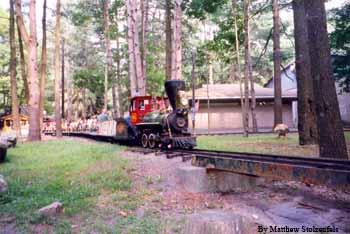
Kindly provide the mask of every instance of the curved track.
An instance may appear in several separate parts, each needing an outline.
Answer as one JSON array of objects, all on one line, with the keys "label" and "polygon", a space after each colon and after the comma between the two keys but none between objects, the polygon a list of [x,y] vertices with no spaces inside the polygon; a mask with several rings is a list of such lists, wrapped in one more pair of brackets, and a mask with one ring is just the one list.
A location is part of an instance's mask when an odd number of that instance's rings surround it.
[{"label": "curved track", "polygon": [[[169,150],[155,149],[146,149],[138,147],[134,147],[130,150],[146,153],[156,152],[166,154],[167,158],[181,157],[185,160],[192,159],[192,165],[203,167],[210,169],[227,171],[254,176],[260,176],[274,179],[291,180],[295,180],[313,184],[323,184],[331,186],[344,187],[350,187],[350,160],[345,160],[321,158],[309,158],[301,156],[274,155],[268,154],[249,153],[209,150],[194,149],[190,150],[178,149]],[[68,135],[72,136],[83,137],[100,141],[115,143],[122,143],[110,136],[104,136],[76,133]]]}]

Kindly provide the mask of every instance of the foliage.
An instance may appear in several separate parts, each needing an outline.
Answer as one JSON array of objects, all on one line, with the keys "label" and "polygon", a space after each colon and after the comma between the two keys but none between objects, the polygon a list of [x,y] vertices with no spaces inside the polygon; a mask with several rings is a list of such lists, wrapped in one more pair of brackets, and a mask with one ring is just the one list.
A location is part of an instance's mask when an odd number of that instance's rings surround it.
[{"label": "foliage", "polygon": [[103,106],[104,84],[104,75],[103,71],[102,71],[97,68],[92,68],[88,69],[83,69],[75,71],[74,75],[73,76],[73,82],[75,87],[80,89],[82,88],[86,89],[90,91],[90,93],[93,93],[95,97],[95,109],[101,109]]},{"label": "foliage", "polygon": [[[131,182],[126,172],[129,167],[127,161],[116,156],[123,148],[119,146],[107,144],[90,144],[74,141],[49,141],[49,142],[21,144],[17,147],[8,152],[8,161],[4,164],[0,165],[1,172],[9,182],[9,192],[0,198],[0,216],[5,215],[16,216],[16,223],[24,228],[30,223],[45,223],[51,221],[40,218],[36,213],[38,209],[55,201],[59,201],[63,203],[65,208],[64,213],[64,217],[69,217],[83,211],[93,211],[94,206],[101,191],[108,191],[116,194],[122,194],[130,189]],[[57,229],[65,229],[67,223],[63,222],[53,223]]]},{"label": "foliage", "polygon": [[334,25],[334,31],[330,34],[332,53],[333,51],[334,57],[332,55],[334,72],[342,90],[346,92],[350,92],[350,3],[346,3],[341,8],[333,10],[331,16],[331,20]]}]

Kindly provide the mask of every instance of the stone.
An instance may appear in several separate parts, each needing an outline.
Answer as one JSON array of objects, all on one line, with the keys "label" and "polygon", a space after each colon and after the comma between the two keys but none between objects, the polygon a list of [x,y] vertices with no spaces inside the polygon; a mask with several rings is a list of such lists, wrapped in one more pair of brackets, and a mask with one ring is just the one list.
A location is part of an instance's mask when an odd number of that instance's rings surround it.
[{"label": "stone", "polygon": [[287,125],[285,124],[279,124],[274,128],[274,132],[278,133],[278,137],[281,138],[287,137],[286,136],[286,135],[289,131],[289,129]]},{"label": "stone", "polygon": [[8,185],[4,177],[5,176],[0,175],[0,193],[4,193],[8,191]]},{"label": "stone", "polygon": [[185,166],[181,167],[177,167],[177,174],[180,180],[180,182],[184,187],[187,191],[195,193],[200,192],[214,192],[215,190],[215,185],[214,180],[207,175],[207,173],[206,168],[190,166]]},{"label": "stone", "polygon": [[204,211],[189,215],[186,219],[184,233],[187,234],[233,234],[254,233],[256,232],[258,224],[254,221],[235,213],[218,210],[211,210],[209,211]]},{"label": "stone", "polygon": [[214,170],[210,170],[209,169],[208,174],[211,178],[214,178],[215,184],[215,191],[218,192],[244,191],[248,191],[253,190],[258,186],[264,183],[265,182],[264,178],[260,177],[253,176],[235,173]]},{"label": "stone", "polygon": [[48,217],[55,216],[56,216],[63,212],[63,204],[59,202],[55,202],[47,206],[42,208],[38,211],[40,215]]},{"label": "stone", "polygon": [[236,173],[226,172],[216,170],[208,169],[201,167],[187,166],[177,168],[177,174],[179,178],[181,183],[187,191],[195,193],[200,192],[220,192],[243,191],[247,191],[255,189],[258,185],[263,184],[265,180],[260,177],[245,175]]}]

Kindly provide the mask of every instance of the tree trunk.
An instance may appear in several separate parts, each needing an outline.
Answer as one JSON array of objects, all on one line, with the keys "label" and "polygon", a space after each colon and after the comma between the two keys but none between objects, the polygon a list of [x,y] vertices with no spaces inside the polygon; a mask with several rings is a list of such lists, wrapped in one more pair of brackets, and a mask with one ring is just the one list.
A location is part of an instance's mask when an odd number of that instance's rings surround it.
[{"label": "tree trunk", "polygon": [[56,7],[56,18],[55,39],[55,56],[54,60],[55,72],[55,85],[54,89],[55,103],[55,112],[56,132],[56,137],[62,137],[61,121],[60,96],[60,0],[57,0]]},{"label": "tree trunk", "polygon": [[171,80],[171,76],[172,72],[171,73],[172,65],[172,38],[171,19],[171,8],[170,4],[171,2],[170,0],[166,0],[166,23],[165,21],[166,27],[166,69],[166,80]]},{"label": "tree trunk", "polygon": [[283,123],[282,104],[282,96],[281,77],[281,73],[280,68],[281,64],[280,43],[280,22],[278,4],[278,0],[273,0],[273,24],[274,22],[273,31],[273,46],[274,68],[274,97],[275,95],[274,102],[274,127],[275,125]]},{"label": "tree trunk", "polygon": [[243,135],[246,137],[248,137],[248,132],[246,127],[247,125],[245,121],[246,121],[245,115],[245,111],[242,84],[241,70],[240,61],[239,41],[238,35],[237,20],[237,0],[232,0],[232,11],[234,22],[235,41],[236,61],[238,69],[238,75],[240,90],[240,95],[241,107],[242,117],[243,131]]},{"label": "tree trunk", "polygon": [[252,129],[254,133],[258,132],[258,129],[256,115],[255,108],[256,110],[256,101],[254,83],[252,68],[251,50],[250,39],[250,1],[248,1],[248,5],[246,7],[247,22],[246,23],[246,36],[245,40],[246,60],[246,68],[249,81],[250,85],[251,105],[252,126],[253,127]]},{"label": "tree trunk", "polygon": [[[109,6],[109,0],[104,0],[103,14],[104,16],[104,34],[105,38],[106,56],[106,61],[107,59],[106,66],[106,75],[107,79],[105,79],[105,83],[104,104],[104,109],[108,110],[108,79],[110,75],[112,67],[112,52],[110,44],[109,31],[109,10],[108,12]],[[114,95],[115,93],[115,89],[114,82],[112,82],[112,93],[114,90]],[[113,97],[113,107],[115,111],[115,100]]]},{"label": "tree trunk", "polygon": [[209,61],[207,62],[209,63],[208,66],[208,72],[209,84],[214,84],[213,75],[213,54],[211,53],[209,53],[208,58]]},{"label": "tree trunk", "polygon": [[172,79],[177,80],[181,80],[182,78],[182,0],[175,0],[174,12],[175,10],[174,17],[174,55],[173,57],[174,61],[172,61],[173,67],[172,66],[173,73],[173,75]]},{"label": "tree trunk", "polygon": [[143,79],[144,77],[142,73],[142,65],[140,52],[138,24],[138,12],[136,0],[130,0],[132,8],[131,14],[133,27],[132,26],[133,31],[132,32],[133,36],[134,50],[135,64],[136,76],[138,87],[138,91],[141,96],[145,95],[145,91],[146,85],[145,87],[145,82]]},{"label": "tree trunk", "polygon": [[129,77],[130,83],[131,97],[132,97],[136,96],[137,92],[137,82],[135,72],[135,60],[134,53],[133,32],[132,13],[132,9],[131,0],[126,0],[127,18],[128,31],[127,32],[128,51],[129,57]]},{"label": "tree trunk", "polygon": [[315,101],[313,93],[313,87],[311,73],[311,66],[308,43],[308,31],[305,25],[306,19],[304,4],[304,0],[293,0],[294,24],[295,43],[296,65],[297,88],[298,96],[298,121],[299,143],[301,145],[317,144],[318,142],[317,126],[315,105]]},{"label": "tree trunk", "polygon": [[65,42],[64,38],[62,38],[61,49],[61,117],[64,121],[65,117],[65,46]]},{"label": "tree trunk", "polygon": [[86,119],[86,89],[84,88],[82,88],[82,105],[83,103],[82,108],[82,119]]},{"label": "tree trunk", "polygon": [[40,98],[40,92],[38,76],[37,67],[37,44],[36,25],[36,21],[35,0],[30,0],[29,20],[29,24],[30,34],[28,35],[23,21],[23,17],[21,11],[21,0],[16,0],[16,9],[17,21],[20,29],[21,35],[27,46],[28,50],[28,70],[27,77],[30,96],[29,97],[29,130],[28,141],[34,141],[41,140],[40,127],[40,121],[39,116],[40,110],[39,106]]},{"label": "tree trunk", "polygon": [[307,22],[309,42],[311,69],[311,73],[313,81],[314,97],[316,101],[317,125],[318,126],[320,157],[324,157],[348,159],[346,145],[336,92],[335,83],[332,72],[329,41],[327,31],[327,24],[324,0],[315,0],[311,1],[305,1],[305,10],[307,18]]},{"label": "tree trunk", "polygon": [[245,136],[248,136],[249,126],[249,58],[250,56],[249,51],[250,47],[249,36],[249,10],[250,0],[244,0],[244,21],[245,41],[245,62],[244,83],[244,90],[245,102],[244,100],[245,107],[244,105],[245,111],[244,110],[245,116],[245,122],[244,131],[247,135]]},{"label": "tree trunk", "polygon": [[39,105],[40,111],[40,130],[42,130],[43,124],[43,114],[44,110],[45,92],[46,77],[47,57],[46,38],[46,0],[44,0],[43,7],[42,26],[42,45],[41,64],[41,70],[40,89],[40,101]]},{"label": "tree trunk", "polygon": [[17,28],[18,40],[20,56],[20,65],[21,75],[24,87],[24,92],[25,102],[28,106],[29,102],[29,90],[27,78],[26,69],[24,52],[24,48],[21,34],[18,21],[18,18],[16,19],[17,23]]},{"label": "tree trunk", "polygon": [[[118,18],[116,21],[116,54],[117,62],[116,60],[117,65],[117,69],[116,74],[117,75],[116,80],[117,85],[116,102],[116,106],[115,113],[116,117],[121,117],[122,115],[122,95],[121,78],[122,78],[120,73],[121,71],[120,64],[121,60],[120,55],[120,48],[119,35]],[[118,15],[118,12],[115,14]]]},{"label": "tree trunk", "polygon": [[142,22],[141,26],[142,40],[142,51],[141,55],[142,65],[142,72],[143,78],[142,78],[145,85],[146,85],[147,77],[147,51],[148,53],[147,44],[147,32],[148,20],[149,4],[149,0],[141,0]]},{"label": "tree trunk", "polygon": [[10,46],[10,52],[11,56],[10,63],[11,88],[12,104],[12,106],[13,128],[18,138],[21,134],[20,129],[19,108],[17,92],[17,80],[16,76],[17,74],[16,67],[17,63],[16,58],[16,53],[15,32],[15,25],[14,0],[10,0],[10,26],[9,30]]},{"label": "tree trunk", "polygon": [[72,83],[70,73],[70,61],[68,57],[67,68],[67,87],[67,119],[68,123],[72,121]]}]

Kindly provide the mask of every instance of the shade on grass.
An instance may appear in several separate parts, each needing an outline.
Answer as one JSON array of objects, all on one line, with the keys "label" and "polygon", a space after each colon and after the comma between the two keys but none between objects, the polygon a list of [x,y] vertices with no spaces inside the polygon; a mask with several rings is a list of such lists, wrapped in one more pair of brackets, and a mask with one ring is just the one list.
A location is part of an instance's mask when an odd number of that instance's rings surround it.
[{"label": "shade on grass", "polygon": [[96,197],[103,191],[109,191],[128,190],[132,184],[126,172],[129,166],[128,161],[119,157],[118,154],[124,148],[116,145],[96,143],[87,143],[67,140],[65,141],[53,141],[22,144],[8,152],[8,158],[6,163],[0,165],[0,174],[3,174],[9,183],[9,192],[0,198],[0,216],[8,215],[17,217],[17,223],[30,221],[38,209],[55,201],[59,201],[63,203],[65,208],[65,215],[69,216],[83,210],[88,210],[96,201]]}]

